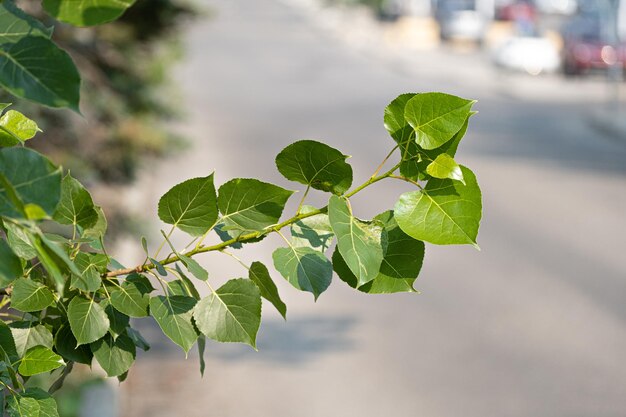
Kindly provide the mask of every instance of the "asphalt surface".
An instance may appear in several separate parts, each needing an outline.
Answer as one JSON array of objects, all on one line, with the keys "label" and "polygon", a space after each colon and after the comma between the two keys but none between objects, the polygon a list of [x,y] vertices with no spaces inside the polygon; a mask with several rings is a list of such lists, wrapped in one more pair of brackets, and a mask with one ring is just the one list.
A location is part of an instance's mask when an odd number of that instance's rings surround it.
[{"label": "asphalt surface", "polygon": [[[376,42],[348,42],[309,9],[273,0],[211,0],[213,18],[191,24],[185,37],[186,59],[176,75],[188,118],[178,128],[193,141],[189,150],[143,175],[133,205],[148,219],[156,216],[156,201],[172,184],[215,171],[218,185],[232,177],[256,177],[294,188],[275,171],[274,157],[285,145],[302,138],[319,139],[351,155],[357,183],[367,178],[393,145],[382,124],[382,110],[391,99],[406,91],[444,91],[480,101],[457,157],[477,174],[484,196],[484,217],[478,241],[482,249],[427,246],[425,264],[416,286],[422,293],[371,297],[354,291],[337,279],[315,304],[310,294],[300,293],[274,273],[289,309],[286,323],[265,303],[257,353],[244,346],[208,343],[206,375],[201,380],[195,352],[188,358],[149,325],[140,326],[154,345],[152,351],[141,356],[120,390],[123,416],[248,417],[394,416],[399,417],[522,417],[615,417],[626,415],[626,142],[603,136],[589,126],[589,113],[602,109],[608,92],[598,80],[562,80],[553,76],[534,78],[496,72],[481,55],[442,51],[401,53]],[[357,216],[367,217],[392,207],[398,195],[410,188],[401,182],[380,183],[353,201]],[[202,258],[217,283],[246,272],[223,254]],[[271,250],[282,243],[274,237],[240,252],[245,261],[259,259],[271,266]],[[323,195],[313,195],[312,202],[323,203]]]}]

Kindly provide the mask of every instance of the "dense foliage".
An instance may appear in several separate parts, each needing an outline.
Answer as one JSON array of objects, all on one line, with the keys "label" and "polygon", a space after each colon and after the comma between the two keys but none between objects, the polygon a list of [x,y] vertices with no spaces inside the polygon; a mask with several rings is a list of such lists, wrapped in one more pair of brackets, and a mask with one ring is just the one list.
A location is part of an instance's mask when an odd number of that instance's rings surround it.
[{"label": "dense foliage", "polygon": [[[331,284],[333,273],[352,287],[369,294],[411,292],[422,265],[426,243],[475,245],[481,214],[481,194],[473,172],[455,161],[455,152],[466,131],[474,102],[442,93],[402,94],[386,107],[383,120],[392,140],[392,149],[368,180],[353,187],[353,171],[344,152],[313,140],[298,141],[283,149],[276,158],[277,169],[286,179],[302,185],[305,190],[295,213],[284,220],[283,210],[294,191],[256,179],[237,178],[215,187],[213,174],[179,183],[161,197],[157,209],[160,220],[169,226],[157,251],[151,254],[144,238],[145,262],[126,269],[105,248],[103,238],[108,228],[105,214],[81,183],[41,154],[24,145],[39,132],[36,122],[3,104],[0,126],[0,282],[2,297],[0,304],[0,384],[3,388],[3,407],[10,416],[58,416],[57,406],[50,394],[60,386],[74,363],[90,364],[95,360],[109,376],[124,380],[135,359],[137,349],[149,350],[148,342],[131,325],[130,318],[153,318],[165,334],[186,353],[198,342],[202,372],[206,337],[221,342],[237,342],[256,346],[263,297],[285,318],[287,312],[269,268],[259,261],[245,265],[246,277],[232,279],[214,289],[208,272],[193,256],[205,252],[219,252],[239,260],[234,251],[276,232],[286,242],[273,253],[274,269],[295,288],[312,294],[316,300]],[[6,0],[0,5],[0,84],[11,93],[51,107],[65,107],[78,111],[80,78],[71,58],[50,40],[50,29]],[[86,2],[71,0],[43,0],[44,8],[55,18],[76,25],[100,24],[118,17],[132,1],[104,0]],[[394,207],[366,221],[355,217],[350,198],[381,180],[400,180],[412,184],[416,189],[400,195]],[[47,391],[31,386],[31,376],[51,372],[59,378]],[[305,205],[310,190],[328,193],[328,204],[322,207]],[[174,232],[189,235],[189,245],[179,250],[169,240]],[[211,292],[202,298],[195,285],[203,283]],[[206,239],[215,232],[219,243],[209,244]]]}]

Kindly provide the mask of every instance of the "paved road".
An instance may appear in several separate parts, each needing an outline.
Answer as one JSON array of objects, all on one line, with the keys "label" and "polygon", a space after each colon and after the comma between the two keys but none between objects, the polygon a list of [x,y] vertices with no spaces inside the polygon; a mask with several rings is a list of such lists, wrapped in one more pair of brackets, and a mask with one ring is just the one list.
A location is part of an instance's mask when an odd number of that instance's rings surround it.
[{"label": "paved road", "polygon": [[[602,137],[588,126],[586,113],[601,106],[606,91],[595,82],[565,82],[551,77],[537,79],[497,74],[477,56],[442,52],[396,55],[375,44],[348,45],[304,9],[273,0],[211,0],[216,18],[190,26],[186,42],[188,59],[178,73],[189,117],[179,128],[193,139],[193,149],[162,165],[158,174],[144,174],[136,207],[152,217],[157,197],[178,181],[216,170],[218,184],[234,176],[255,176],[291,187],[274,170],[273,158],[287,143],[300,138],[318,138],[351,154],[357,181],[367,178],[392,144],[382,125],[382,108],[401,92],[441,90],[479,100],[476,115],[458,157],[477,173],[484,193],[484,220],[479,240],[481,253],[469,247],[428,247],[426,264],[417,283],[420,295],[368,296],[354,292],[337,280],[317,302],[280,281],[280,290],[289,307],[286,323],[266,304],[257,353],[243,346],[209,344],[206,376],[200,380],[194,353],[188,360],[147,325],[145,331],[155,345],[152,353],[141,357],[121,391],[124,417],[317,417],[326,416],[529,417],[626,416],[626,142]],[[355,201],[356,213],[364,218],[392,206],[397,196],[407,188],[403,184],[385,183]],[[235,262],[215,256],[205,258],[217,282],[244,273]],[[270,250],[279,241],[270,239],[243,258],[271,263]]]}]

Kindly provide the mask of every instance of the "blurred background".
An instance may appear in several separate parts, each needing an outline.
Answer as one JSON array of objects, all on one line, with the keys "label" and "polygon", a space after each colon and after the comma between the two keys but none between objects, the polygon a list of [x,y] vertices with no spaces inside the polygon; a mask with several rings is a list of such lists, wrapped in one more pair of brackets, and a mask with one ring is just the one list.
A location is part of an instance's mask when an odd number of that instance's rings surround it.
[{"label": "blurred background", "polygon": [[[160,243],[155,203],[174,183],[215,172],[218,185],[233,177],[255,177],[293,189],[276,171],[273,158],[284,146],[298,139],[317,139],[350,154],[357,184],[368,178],[393,145],[382,124],[383,108],[401,92],[441,91],[479,101],[456,159],[475,171],[483,192],[484,215],[478,242],[482,249],[427,246],[425,264],[416,286],[420,293],[373,296],[356,292],[337,279],[316,303],[273,273],[289,311],[287,322],[266,305],[256,353],[247,346],[207,344],[205,377],[201,379],[196,351],[187,358],[147,320],[136,323],[153,347],[139,358],[124,384],[102,381],[83,369],[64,390],[63,416],[183,417],[460,416],[618,417],[626,415],[626,121],[624,70],[626,62],[626,2],[622,0],[254,0],[211,0],[189,4],[171,0],[140,0],[120,22],[97,29],[67,29],[60,35],[87,76],[88,104],[84,120],[51,112],[42,127],[48,136],[39,145],[97,190],[95,200],[114,213],[116,255],[128,265],[144,260],[136,235],[145,234],[153,247]],[[406,185],[380,182],[354,200],[355,214],[365,219],[391,207]],[[201,259],[218,283],[245,273],[234,260],[218,254]],[[271,266],[271,251],[282,242],[270,238],[237,254],[246,261],[260,260]],[[312,194],[311,203],[324,204],[322,195]],[[54,134],[72,126],[73,134]]]}]

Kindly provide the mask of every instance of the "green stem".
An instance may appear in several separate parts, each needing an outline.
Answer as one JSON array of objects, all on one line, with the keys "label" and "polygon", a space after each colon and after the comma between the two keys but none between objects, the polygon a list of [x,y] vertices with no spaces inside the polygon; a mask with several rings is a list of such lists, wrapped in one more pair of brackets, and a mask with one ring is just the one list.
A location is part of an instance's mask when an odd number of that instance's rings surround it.
[{"label": "green stem", "polygon": [[306,189],[300,202],[296,211],[296,215],[300,214],[300,212],[304,203],[305,200],[311,188],[309,184]]},{"label": "green stem", "polygon": [[156,251],[154,255],[154,258],[157,258],[160,252],[164,246],[166,242],[172,234],[175,228],[175,226],[172,226],[170,230],[167,234],[167,235],[164,234],[165,239],[162,241],[160,245]]},{"label": "green stem", "polygon": [[220,252],[224,254],[229,256],[235,260],[246,269],[250,271],[250,267],[244,263],[241,259],[232,253],[225,250],[221,250]]},{"label": "green stem", "polygon": [[376,177],[384,165],[392,155],[395,150],[399,148],[399,145],[396,145],[388,154],[383,160],[372,175],[371,178],[372,178]]},{"label": "green stem", "polygon": [[[241,235],[235,238],[210,246],[198,246],[184,255],[191,257],[197,254],[214,251],[220,251],[238,242],[247,242],[280,230],[298,221],[327,211],[328,205],[321,208],[305,213],[299,213],[292,217],[282,222],[261,231],[257,231]],[[345,195],[346,198],[351,197],[371,185],[386,178],[391,177],[395,171],[400,167],[399,163],[380,176],[371,177],[366,181]],[[122,275],[127,275],[134,272],[140,273],[150,271],[156,267],[151,264],[141,265],[134,268],[128,268],[111,271],[106,274],[107,277],[114,277]],[[175,254],[159,261],[163,265],[173,264],[181,259]]]},{"label": "green stem", "polygon": [[418,182],[406,177],[394,175],[390,175],[389,178],[397,179],[400,180],[411,183],[412,184],[417,186],[418,188],[423,189],[423,188]]}]

